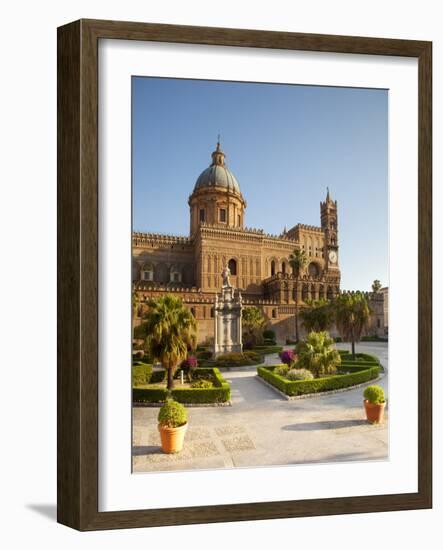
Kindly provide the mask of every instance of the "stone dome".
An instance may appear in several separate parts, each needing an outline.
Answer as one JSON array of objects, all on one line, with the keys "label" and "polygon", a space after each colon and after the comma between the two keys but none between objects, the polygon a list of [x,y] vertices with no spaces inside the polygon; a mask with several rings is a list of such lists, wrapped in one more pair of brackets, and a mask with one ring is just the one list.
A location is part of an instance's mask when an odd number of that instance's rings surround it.
[{"label": "stone dome", "polygon": [[216,149],[212,154],[212,164],[200,174],[195,184],[194,191],[210,187],[222,187],[240,194],[240,188],[236,178],[226,166],[224,161],[225,155],[220,147],[220,143],[217,143]]}]

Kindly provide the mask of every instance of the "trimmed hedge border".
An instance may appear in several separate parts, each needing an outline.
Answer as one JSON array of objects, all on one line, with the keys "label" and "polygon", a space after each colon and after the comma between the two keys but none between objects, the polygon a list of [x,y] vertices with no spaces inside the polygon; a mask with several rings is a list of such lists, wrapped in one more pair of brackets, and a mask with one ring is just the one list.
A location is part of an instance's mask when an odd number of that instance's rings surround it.
[{"label": "trimmed hedge border", "polygon": [[[198,376],[205,375],[211,378],[214,384],[212,388],[174,388],[171,393],[173,399],[181,403],[189,405],[216,405],[230,405],[231,393],[230,385],[222,376],[220,372],[217,368],[198,368]],[[134,387],[132,391],[133,403],[137,405],[141,404],[160,405],[165,402],[168,392],[166,388],[146,388]],[[164,379],[164,372],[159,371],[155,371],[151,378],[152,382],[157,373],[163,377],[160,381]]]},{"label": "trimmed hedge border", "polygon": [[245,350],[248,351],[255,351],[261,355],[265,355],[277,353],[281,352],[283,350],[283,346],[274,344],[272,345],[265,345],[267,344],[263,345],[256,346],[250,350]]},{"label": "trimmed hedge border", "polygon": [[348,374],[342,374],[311,380],[306,380],[290,381],[283,377],[273,372],[278,365],[270,366],[262,366],[257,368],[258,377],[269,385],[276,389],[287,398],[297,398],[328,394],[359,386],[369,382],[380,378],[381,369],[379,365],[360,365],[340,365],[339,370],[349,372]]}]

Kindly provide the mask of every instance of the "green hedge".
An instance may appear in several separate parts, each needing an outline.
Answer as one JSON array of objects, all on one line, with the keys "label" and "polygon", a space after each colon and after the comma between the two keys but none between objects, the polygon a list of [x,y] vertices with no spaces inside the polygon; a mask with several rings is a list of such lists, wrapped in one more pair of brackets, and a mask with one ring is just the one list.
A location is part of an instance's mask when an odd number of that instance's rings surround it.
[{"label": "green hedge", "polygon": [[252,351],[255,351],[263,355],[277,353],[279,353],[283,350],[283,346],[275,345],[269,345],[255,346]]},{"label": "green hedge", "polygon": [[388,339],[384,337],[380,337],[376,335],[372,335],[374,336],[363,336],[361,339],[362,342],[388,342]]},{"label": "green hedge", "polygon": [[149,384],[151,380],[153,372],[153,366],[149,364],[144,363],[140,361],[133,363],[132,368],[132,385],[135,386]]},{"label": "green hedge", "polygon": [[[229,383],[225,381],[220,372],[217,368],[199,368],[198,378],[210,378],[214,385],[212,388],[181,388],[173,389],[171,393],[173,399],[181,403],[188,404],[200,404],[221,403],[229,401],[231,397],[231,391]],[[155,403],[164,402],[168,396],[168,392],[166,388],[147,388],[133,387],[133,401],[141,403]]]},{"label": "green hedge", "polygon": [[259,376],[269,383],[277,388],[288,396],[296,396],[340,389],[360,384],[374,379],[378,377],[381,369],[377,366],[362,367],[361,365],[351,366],[346,370],[354,370],[354,372],[347,374],[340,374],[312,380],[306,380],[290,381],[283,377],[278,375],[273,372],[278,365],[266,367],[262,366],[257,369]]},{"label": "green hedge", "polygon": [[196,356],[198,360],[206,360],[211,359],[213,354],[212,351],[206,350],[201,350],[196,352]]},{"label": "green hedge", "polygon": [[248,366],[257,365],[263,361],[263,354],[256,351],[251,350],[247,350],[241,353],[239,352],[228,353],[220,356],[214,360],[214,367],[227,367]]}]

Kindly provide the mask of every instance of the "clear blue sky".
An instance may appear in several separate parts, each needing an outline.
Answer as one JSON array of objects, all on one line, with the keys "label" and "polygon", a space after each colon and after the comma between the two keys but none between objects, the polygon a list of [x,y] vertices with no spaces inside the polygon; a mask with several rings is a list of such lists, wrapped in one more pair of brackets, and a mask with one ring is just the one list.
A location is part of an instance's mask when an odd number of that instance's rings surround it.
[{"label": "clear blue sky", "polygon": [[320,225],[320,200],[324,200],[327,185],[333,198],[338,200],[340,260],[343,289],[369,289],[374,278],[380,279],[383,285],[388,285],[388,92],[384,90],[169,79],[133,77],[133,228],[138,231],[185,235],[189,234],[189,209],[187,200],[200,173],[209,165],[219,132],[228,167],[236,175],[247,204],[245,224],[275,235],[297,223]]}]

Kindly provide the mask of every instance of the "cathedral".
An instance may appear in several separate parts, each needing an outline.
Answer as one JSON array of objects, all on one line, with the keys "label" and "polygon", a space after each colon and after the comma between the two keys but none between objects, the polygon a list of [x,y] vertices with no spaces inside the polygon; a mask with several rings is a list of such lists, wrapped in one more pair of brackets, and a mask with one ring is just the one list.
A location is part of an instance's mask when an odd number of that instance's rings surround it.
[{"label": "cathedral", "polygon": [[324,201],[320,203],[320,226],[298,224],[278,235],[268,235],[261,229],[253,229],[245,226],[247,203],[236,178],[225,163],[225,154],[218,142],[210,166],[200,174],[188,199],[190,220],[189,236],[177,236],[134,232],[132,236],[133,264],[133,286],[138,298],[138,316],[142,315],[146,300],[168,293],[179,295],[198,321],[199,342],[209,342],[214,336],[214,306],[216,293],[220,292],[223,268],[229,266],[231,283],[241,291],[244,307],[255,306],[260,308],[269,325],[275,330],[279,341],[294,337],[295,293],[295,279],[289,264],[289,256],[296,249],[304,250],[309,261],[298,283],[298,302],[301,309],[308,299],[332,298],[340,292],[340,281],[337,202],[332,199],[328,190]]}]

